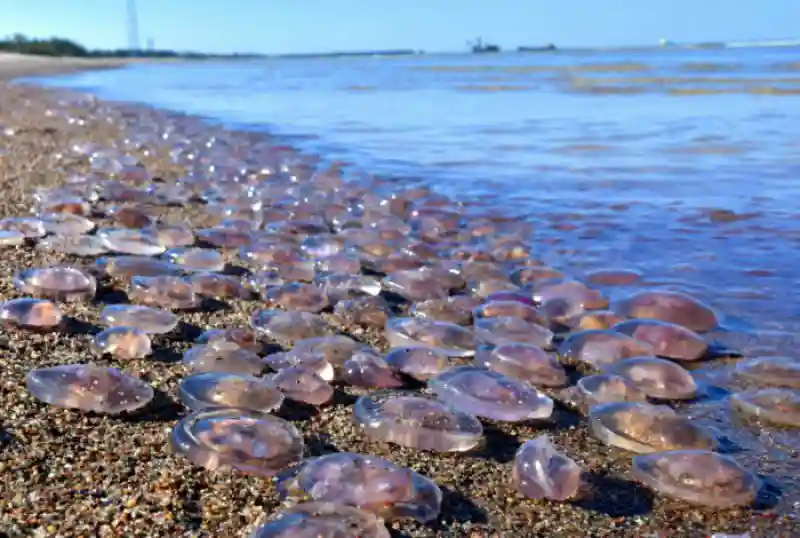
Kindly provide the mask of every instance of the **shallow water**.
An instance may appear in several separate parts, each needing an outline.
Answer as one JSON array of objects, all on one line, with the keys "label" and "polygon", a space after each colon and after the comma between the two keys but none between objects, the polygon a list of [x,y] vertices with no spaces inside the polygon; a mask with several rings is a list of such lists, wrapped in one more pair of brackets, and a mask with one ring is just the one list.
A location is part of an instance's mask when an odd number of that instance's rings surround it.
[{"label": "shallow water", "polygon": [[[800,281],[800,212],[797,208],[800,165],[800,65],[792,62],[797,49],[742,49],[724,51],[656,51],[621,53],[464,55],[391,58],[281,59],[252,62],[140,65],[117,71],[99,71],[48,79],[46,83],[90,92],[106,98],[138,102],[200,115],[233,127],[260,130],[283,135],[289,143],[353,164],[355,169],[397,177],[400,182],[425,181],[443,193],[474,199],[490,211],[526,215],[535,223],[541,259],[578,277],[596,268],[636,268],[647,277],[635,287],[658,285],[692,293],[720,310],[725,328],[709,337],[749,355],[799,355],[800,311],[796,283]],[[728,363],[708,363],[694,373],[705,385],[718,386],[684,411],[714,425],[730,442],[728,446],[740,459],[766,472],[787,492],[784,501],[800,502],[800,489],[790,486],[799,467],[793,447],[800,439],[792,431],[746,428],[727,412],[724,396],[731,387]],[[613,299],[631,291],[630,286],[604,289]]]}]

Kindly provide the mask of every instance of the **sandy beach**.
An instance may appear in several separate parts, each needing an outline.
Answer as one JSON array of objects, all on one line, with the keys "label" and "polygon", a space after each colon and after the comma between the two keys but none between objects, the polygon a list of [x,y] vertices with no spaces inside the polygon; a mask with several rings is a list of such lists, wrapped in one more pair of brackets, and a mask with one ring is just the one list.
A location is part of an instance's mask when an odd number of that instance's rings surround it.
[{"label": "sandy beach", "polygon": [[[66,334],[40,334],[7,330],[0,332],[0,536],[17,537],[232,537],[244,536],[279,507],[275,486],[271,481],[225,471],[209,472],[172,453],[167,442],[170,429],[185,412],[177,400],[177,385],[188,370],[179,359],[199,332],[211,328],[247,326],[253,311],[264,306],[257,301],[231,301],[228,308],[182,314],[183,331],[155,338],[156,357],[125,362],[105,357],[98,363],[127,369],[147,380],[158,390],[153,406],[131,417],[109,417],[50,407],[34,399],[25,388],[25,375],[34,367],[89,361],[91,336],[99,331],[99,312],[105,304],[126,301],[123,281],[104,281],[94,302],[65,304],[63,310],[71,318]],[[590,436],[585,419],[560,407],[548,424],[486,422],[487,448],[462,454],[433,454],[369,441],[350,420],[355,393],[346,387],[340,388],[334,404],[317,411],[296,405],[285,405],[278,414],[293,421],[305,438],[310,457],[340,450],[376,454],[430,476],[444,491],[441,518],[430,524],[401,521],[388,523],[395,537],[449,537],[453,538],[524,537],[705,537],[717,533],[767,538],[800,536],[800,524],[785,515],[792,509],[770,489],[760,495],[756,507],[725,510],[699,508],[657,496],[631,479],[631,454],[605,446]],[[89,171],[88,161],[70,151],[75,144],[119,145],[126,137],[125,124],[165,122],[165,114],[141,107],[110,105],[96,100],[70,107],[69,116],[47,113],[65,93],[6,82],[15,77],[124,66],[126,61],[35,58],[0,53],[0,141],[0,218],[30,214],[34,190],[62,184],[71,176]],[[555,444],[584,468],[587,484],[580,499],[564,503],[525,500],[509,486],[511,462],[520,441],[547,432]],[[3,250],[0,266],[0,301],[20,297],[11,280],[17,270],[63,263],[86,264],[92,261],[21,246]],[[185,174],[184,169],[174,164],[167,151],[130,150],[154,176],[170,181]],[[200,222],[200,204],[160,209],[166,219]],[[378,336],[352,332],[384,349],[387,343]],[[228,261],[237,263],[232,251]]]}]

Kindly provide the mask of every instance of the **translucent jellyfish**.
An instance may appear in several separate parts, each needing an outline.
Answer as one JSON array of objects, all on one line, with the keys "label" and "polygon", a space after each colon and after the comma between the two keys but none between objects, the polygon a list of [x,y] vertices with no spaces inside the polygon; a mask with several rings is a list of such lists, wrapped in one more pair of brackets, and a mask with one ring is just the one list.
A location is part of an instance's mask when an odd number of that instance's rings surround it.
[{"label": "translucent jellyfish", "polygon": [[613,374],[600,374],[581,378],[576,385],[566,390],[564,399],[584,412],[593,406],[605,403],[618,402],[647,402],[647,394],[639,388],[628,378]]},{"label": "translucent jellyfish", "polygon": [[334,273],[332,274],[318,273],[315,279],[315,283],[322,288],[323,292],[331,302],[337,302],[354,298],[369,296],[377,296],[381,290],[381,286],[380,281],[372,277],[358,274]]},{"label": "translucent jellyfish", "polygon": [[445,299],[450,292],[449,283],[441,278],[443,271],[424,267],[422,268],[397,271],[384,278],[383,283],[386,289],[395,293],[409,301],[424,301],[430,299]]},{"label": "translucent jellyfish", "polygon": [[540,323],[541,317],[535,308],[517,301],[491,301],[483,304],[474,309],[473,315],[476,320],[483,318],[506,317],[514,317],[519,318],[530,323]]},{"label": "translucent jellyfish", "polygon": [[732,408],[745,415],[783,426],[800,426],[800,392],[783,388],[767,388],[737,393],[731,396],[730,401]]},{"label": "translucent jellyfish", "polygon": [[457,409],[477,416],[496,420],[513,422],[531,419],[545,419],[551,416],[553,409],[553,400],[522,381],[506,376],[498,372],[470,366],[461,366],[446,371],[430,380],[427,384],[440,400]]},{"label": "translucent jellyfish", "polygon": [[499,345],[510,343],[522,343],[542,347],[548,347],[552,342],[554,334],[550,329],[534,323],[528,322],[518,317],[504,316],[475,319],[474,326],[475,337],[486,344]]},{"label": "translucent jellyfish", "polygon": [[39,218],[31,217],[10,217],[0,220],[0,231],[14,232],[21,233],[25,238],[32,239],[42,238],[46,233],[43,223]]},{"label": "translucent jellyfish", "polygon": [[642,274],[638,271],[627,269],[601,269],[590,272],[586,278],[588,283],[597,285],[614,286],[623,286],[637,284],[642,280]]},{"label": "translucent jellyfish", "polygon": [[465,326],[470,325],[473,319],[472,310],[480,304],[480,299],[475,298],[467,295],[456,295],[442,299],[432,299],[414,304],[410,312],[415,317],[437,321],[447,322]]},{"label": "translucent jellyfish", "polygon": [[574,333],[568,336],[558,348],[558,355],[565,362],[571,364],[584,363],[596,368],[600,368],[627,358],[646,356],[655,356],[655,351],[650,344],[641,342],[619,332],[608,330],[589,330]]},{"label": "translucent jellyfish", "polygon": [[316,313],[328,306],[328,299],[321,288],[313,284],[295,282],[286,284],[276,288],[271,289],[267,294],[268,298],[288,310]]},{"label": "translucent jellyfish", "polygon": [[330,332],[330,326],[323,318],[316,314],[296,311],[288,312],[266,309],[255,311],[251,319],[251,325],[257,332],[275,340],[293,342],[299,340],[324,336]]},{"label": "translucent jellyfish", "polygon": [[229,248],[239,248],[249,244],[252,239],[252,233],[240,231],[230,227],[220,227],[218,228],[211,228],[201,229],[196,232],[197,237],[202,241],[216,247]]},{"label": "translucent jellyfish", "polygon": [[168,276],[145,277],[136,276],[131,279],[131,287],[130,296],[131,300],[145,305],[173,309],[193,309],[199,307],[200,299],[195,293],[192,285],[189,280],[182,277]]},{"label": "translucent jellyfish", "polygon": [[403,382],[396,376],[394,371],[385,359],[374,350],[368,349],[355,352],[343,365],[343,380],[353,386],[365,388],[396,388],[402,386]]},{"label": "translucent jellyfish", "polygon": [[402,347],[393,349],[386,355],[385,359],[389,366],[395,370],[421,381],[426,381],[430,378],[441,373],[450,367],[450,365],[447,355],[432,349],[423,347]]},{"label": "translucent jellyfish", "polygon": [[179,247],[171,249],[164,253],[164,258],[176,266],[188,271],[197,271],[220,272],[225,268],[225,262],[223,256],[219,251],[212,249],[189,247]]},{"label": "translucent jellyfish", "polygon": [[196,343],[203,344],[214,344],[222,341],[231,342],[253,353],[261,353],[264,349],[264,345],[258,340],[258,336],[253,329],[245,327],[233,327],[225,329],[212,329],[204,332],[196,339]]},{"label": "translucent jellyfish", "polygon": [[308,355],[318,355],[331,365],[338,367],[342,367],[346,361],[352,358],[353,354],[360,350],[371,349],[367,345],[356,341],[349,337],[344,335],[331,335],[321,337],[306,339],[295,342],[293,347],[288,354],[293,356]]},{"label": "translucent jellyfish", "polygon": [[99,229],[96,235],[102,239],[106,249],[112,252],[135,255],[148,256],[162,254],[165,248],[151,237],[140,230],[124,228],[118,229],[112,228]]},{"label": "translucent jellyfish", "polygon": [[705,332],[713,330],[720,324],[716,314],[712,308],[691,296],[676,292],[655,290],[639,292],[617,303],[613,310],[624,317],[642,319],[646,318],[659,320],[677,324],[698,332]]},{"label": "translucent jellyfish", "polygon": [[675,450],[633,457],[633,474],[635,478],[658,493],[694,504],[721,508],[748,505],[754,502],[761,482],[754,474],[744,469],[732,458],[707,450]]},{"label": "translucent jellyfish", "polygon": [[594,436],[604,443],[638,453],[647,453],[685,449],[715,449],[716,441],[710,434],[689,419],[678,415],[670,407],[639,402],[614,402],[591,407],[589,417],[590,430]]},{"label": "translucent jellyfish", "polygon": [[388,321],[391,315],[391,309],[386,300],[378,296],[376,297],[364,297],[356,299],[348,300],[337,303],[334,309],[334,314],[341,324],[358,326],[373,329],[383,328]]},{"label": "translucent jellyfish", "polygon": [[92,346],[94,353],[101,356],[106,354],[125,359],[139,359],[148,356],[152,351],[150,338],[146,333],[138,329],[130,327],[119,326],[110,328],[102,331],[96,335],[93,341]]},{"label": "translucent jellyfish", "polygon": [[211,470],[230,468],[246,474],[268,477],[273,476],[301,459],[304,447],[303,438],[292,424],[282,419],[270,415],[247,410],[231,408],[203,409],[195,411],[178,422],[172,431],[170,439],[173,449],[187,458],[193,463]]},{"label": "translucent jellyfish", "polygon": [[178,317],[171,312],[146,306],[126,305],[112,305],[104,308],[101,312],[101,319],[105,325],[111,327],[124,326],[136,328],[148,334],[164,334],[173,330],[178,325]]},{"label": "translucent jellyfish", "polygon": [[139,207],[127,206],[111,206],[106,209],[106,214],[121,225],[130,228],[143,228],[149,225],[153,222],[153,218]]},{"label": "translucent jellyfish", "polygon": [[579,330],[604,330],[609,329],[618,323],[625,321],[627,319],[611,311],[605,310],[594,311],[586,312],[577,319],[576,325]]},{"label": "translucent jellyfish", "polygon": [[619,375],[628,378],[640,389],[652,398],[670,400],[691,399],[695,397],[697,392],[697,385],[690,373],[678,365],[667,360],[650,357],[639,357],[624,360],[604,366],[603,372]]},{"label": "translucent jellyfish", "polygon": [[41,218],[43,226],[47,233],[63,236],[79,236],[88,233],[95,228],[95,223],[84,217],[67,213],[56,213],[52,214],[44,215]]},{"label": "translucent jellyfish", "polygon": [[196,372],[219,372],[240,374],[259,375],[266,370],[266,365],[258,355],[240,347],[233,342],[217,341],[206,345],[195,345],[184,353],[183,362]]},{"label": "translucent jellyfish", "polygon": [[334,390],[332,386],[311,369],[301,366],[294,366],[282,369],[272,377],[273,381],[286,396],[288,398],[295,401],[306,403],[312,405],[321,405],[327,403],[333,398]]},{"label": "translucent jellyfish", "polygon": [[449,323],[411,318],[398,317],[390,319],[386,324],[385,331],[386,338],[392,347],[419,346],[428,347],[453,357],[463,357],[475,355],[475,339],[472,332],[458,325]]},{"label": "translucent jellyfish", "polygon": [[97,266],[103,269],[110,276],[127,279],[137,276],[151,277],[152,276],[177,276],[183,274],[181,269],[165,262],[152,258],[141,256],[120,256],[116,257],[108,257],[97,260]]},{"label": "translucent jellyfish", "polygon": [[40,331],[49,331],[58,329],[62,321],[63,317],[57,305],[49,301],[29,298],[20,298],[3,303],[0,307],[0,320],[5,327],[12,327]]},{"label": "translucent jellyfish", "polygon": [[510,377],[516,378],[531,384],[550,387],[561,387],[567,383],[567,375],[562,365],[552,356],[537,346],[518,343],[509,343],[494,347],[486,346],[479,348],[476,355],[475,364],[482,367],[499,372]]},{"label": "translucent jellyfish", "polygon": [[483,428],[478,419],[469,414],[455,409],[444,403],[423,395],[411,392],[384,390],[361,396],[355,404],[353,417],[356,424],[362,427],[367,436],[378,441],[387,442],[418,449],[439,452],[461,452],[470,450],[483,440]]},{"label": "translucent jellyfish", "polygon": [[20,292],[37,297],[43,297],[70,302],[83,300],[94,296],[96,289],[96,281],[94,277],[76,268],[70,267],[49,267],[47,268],[33,268],[24,270],[16,274],[13,280],[14,284]]},{"label": "translucent jellyfish", "polygon": [[202,296],[220,299],[249,299],[252,295],[251,291],[244,286],[240,278],[233,276],[214,273],[197,273],[190,276],[189,280],[195,293]]},{"label": "translucent jellyfish", "polygon": [[184,378],[180,383],[178,391],[182,403],[192,410],[211,408],[236,408],[267,413],[280,407],[284,398],[283,394],[271,379],[237,374],[218,372],[203,372],[193,374]]},{"label": "translucent jellyfish", "polygon": [[350,537],[365,538],[390,538],[390,534],[381,520],[371,513],[357,508],[336,503],[329,503],[307,502],[283,509],[274,516],[273,520],[259,527],[251,534],[249,538],[346,538]]},{"label": "translucent jellyfish", "polygon": [[735,372],[741,377],[751,381],[766,385],[782,386],[794,388],[800,388],[800,359],[788,357],[757,357],[741,361],[736,365]]},{"label": "translucent jellyfish", "polygon": [[0,247],[6,247],[17,246],[25,244],[26,240],[25,236],[22,232],[14,230],[0,230]]},{"label": "translucent jellyfish", "polygon": [[157,224],[152,224],[142,229],[144,232],[149,235],[158,243],[167,248],[173,248],[193,245],[195,241],[194,233],[189,226],[179,224],[175,225]]},{"label": "translucent jellyfish", "polygon": [[70,364],[36,369],[29,373],[26,380],[29,391],[39,400],[55,406],[107,414],[117,414],[128,411],[134,411],[148,404],[154,396],[153,387],[138,378],[125,373],[115,368],[108,368],[90,364]]},{"label": "translucent jellyfish", "polygon": [[612,329],[632,337],[642,342],[646,342],[652,346],[656,355],[676,360],[685,361],[697,360],[705,356],[709,346],[702,337],[693,331],[682,326],[676,324],[655,320],[642,320],[625,321],[613,326]]},{"label": "translucent jellyfish", "polygon": [[264,362],[273,370],[278,372],[285,369],[293,367],[301,367],[305,370],[309,370],[316,374],[322,379],[327,382],[333,381],[336,377],[334,367],[328,362],[324,358],[322,354],[310,352],[301,352],[297,353],[287,352],[277,352],[268,355],[264,358]]},{"label": "translucent jellyfish", "polygon": [[295,502],[307,500],[329,502],[360,508],[388,520],[411,518],[424,522],[436,519],[439,515],[442,496],[440,489],[434,482],[410,469],[376,456],[341,452],[305,460],[298,466],[279,477],[278,488],[279,495],[284,501]]},{"label": "translucent jellyfish", "polygon": [[540,304],[545,304],[555,301],[561,301],[578,306],[582,309],[600,309],[608,307],[609,301],[598,291],[590,288],[581,282],[575,280],[555,278],[538,282],[534,287],[533,298]]},{"label": "translucent jellyfish", "polygon": [[571,459],[557,450],[546,434],[531,440],[527,441],[516,451],[512,473],[512,481],[515,488],[526,497],[534,499],[546,498],[558,501],[565,501],[575,496],[581,484],[581,468]]}]

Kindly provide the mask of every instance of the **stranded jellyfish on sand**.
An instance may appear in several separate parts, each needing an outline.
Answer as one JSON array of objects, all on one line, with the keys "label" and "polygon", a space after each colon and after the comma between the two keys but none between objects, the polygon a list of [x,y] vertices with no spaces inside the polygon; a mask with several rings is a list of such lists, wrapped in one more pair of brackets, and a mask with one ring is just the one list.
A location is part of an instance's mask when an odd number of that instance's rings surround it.
[{"label": "stranded jellyfish on sand", "polygon": [[722,508],[751,504],[755,498],[761,482],[755,475],[744,469],[734,459],[706,450],[677,450],[633,457],[633,476],[658,493],[694,504]]},{"label": "stranded jellyfish on sand", "polygon": [[593,406],[590,410],[589,424],[592,434],[604,443],[638,453],[647,453],[683,449],[714,449],[717,441],[700,427],[684,417],[678,415],[670,407],[639,402],[616,402]]},{"label": "stranded jellyfish on sand", "polygon": [[258,355],[240,347],[233,342],[217,341],[211,344],[203,345],[196,345],[186,351],[183,356],[183,363],[190,367],[194,372],[219,372],[258,375],[264,372],[267,366]]},{"label": "stranded jellyfish on sand", "polygon": [[448,370],[429,380],[428,385],[439,399],[457,409],[478,416],[495,420],[515,422],[530,419],[544,419],[551,416],[553,409],[553,400],[520,380],[506,376],[498,372],[470,366],[462,366]]},{"label": "stranded jellyfish on sand", "polygon": [[583,363],[598,369],[623,359],[644,356],[654,356],[654,350],[651,345],[634,339],[621,333],[610,330],[588,330],[574,333],[567,337],[558,348],[558,355],[565,362],[569,364]]},{"label": "stranded jellyfish on sand", "polygon": [[49,301],[29,298],[22,298],[9,301],[0,306],[0,322],[6,327],[12,327],[44,332],[58,329],[62,321],[63,317],[57,305]]},{"label": "stranded jellyfish on sand", "polygon": [[308,312],[291,311],[291,312],[277,310],[263,309],[254,313],[251,319],[251,325],[257,332],[275,340],[293,342],[300,340],[324,336],[329,332],[330,328],[328,324],[323,318],[316,314]]},{"label": "stranded jellyfish on sand", "polygon": [[279,477],[278,492],[282,499],[295,502],[306,500],[333,502],[366,510],[386,519],[412,518],[421,521],[431,521],[439,515],[442,493],[434,482],[412,470],[376,456],[339,452],[307,460]]},{"label": "stranded jellyfish on sand", "polygon": [[665,400],[676,400],[691,399],[695,397],[697,392],[697,386],[691,374],[675,363],[662,359],[651,357],[640,357],[623,360],[603,367],[604,372],[618,375],[628,378],[640,389],[650,397]]},{"label": "stranded jellyfish on sand", "polygon": [[476,355],[475,364],[534,385],[549,387],[560,387],[567,384],[567,375],[562,365],[553,357],[539,347],[521,343],[511,343],[503,344],[493,348],[487,347],[480,347]]},{"label": "stranded jellyfish on sand", "polygon": [[333,398],[334,390],[332,386],[320,376],[317,372],[310,368],[300,365],[283,368],[271,378],[288,399],[313,405],[321,405],[327,403]]},{"label": "stranded jellyfish on sand", "polygon": [[421,381],[426,381],[431,377],[437,375],[451,366],[447,356],[435,350],[422,347],[402,347],[393,349],[384,357],[390,367],[409,376]]},{"label": "stranded jellyfish on sand", "polygon": [[593,406],[604,403],[617,402],[634,402],[638,401],[645,402],[647,398],[647,394],[628,378],[612,374],[601,374],[581,378],[575,386],[562,391],[562,397],[567,403],[576,407],[585,414]]},{"label": "stranded jellyfish on sand", "polygon": [[194,412],[179,421],[173,429],[170,438],[173,449],[187,458],[193,463],[211,470],[229,467],[246,474],[270,477],[301,459],[304,446],[302,437],[291,423],[277,417],[252,411],[232,408],[216,409],[202,409]]},{"label": "stranded jellyfish on sand", "polygon": [[441,402],[417,393],[401,391],[378,391],[360,397],[354,406],[354,421],[363,428],[366,435],[378,441],[389,442],[408,447],[439,452],[466,451],[476,446],[482,440],[483,430],[481,423],[472,415],[456,410]]},{"label": "stranded jellyfish on sand", "polygon": [[251,538],[390,538],[390,534],[380,519],[372,513],[357,508],[336,503],[308,502],[285,508],[278,512],[271,521],[259,527],[249,537]]},{"label": "stranded jellyfish on sand", "polygon": [[390,319],[386,324],[385,333],[387,340],[392,347],[419,346],[428,347],[452,357],[463,357],[475,355],[475,339],[471,331],[456,324],[419,319],[398,317]]},{"label": "stranded jellyfish on sand", "polygon": [[216,407],[230,407],[267,413],[282,406],[284,395],[270,378],[258,378],[253,376],[215,372],[203,372],[184,377],[179,386],[179,396],[184,405],[193,410]]},{"label": "stranded jellyfish on sand", "polygon": [[78,301],[93,297],[96,289],[96,282],[94,277],[76,268],[68,267],[50,267],[46,268],[36,268],[23,270],[14,276],[14,284],[20,292],[37,297],[42,297],[69,302]]},{"label": "stranded jellyfish on sand", "polygon": [[612,330],[628,335],[637,340],[651,345],[655,351],[655,355],[681,361],[693,361],[702,358],[708,350],[708,345],[701,336],[689,329],[676,324],[655,320],[640,319],[625,321],[613,326]]},{"label": "stranded jellyfish on sand", "polygon": [[575,496],[581,484],[581,469],[573,460],[558,451],[546,434],[531,440],[527,441],[517,450],[512,471],[512,481],[515,488],[526,497],[534,499],[547,498],[558,501],[565,501]]},{"label": "stranded jellyfish on sand", "polygon": [[110,327],[123,326],[133,327],[149,334],[163,334],[171,331],[178,325],[178,316],[168,311],[145,306],[127,305],[112,305],[104,308],[101,313],[101,318],[104,324]]},{"label": "stranded jellyfish on sand", "polygon": [[30,392],[39,400],[58,407],[72,408],[99,413],[116,414],[141,408],[150,402],[154,395],[153,387],[138,378],[125,373],[115,368],[108,368],[90,364],[70,364],[32,370],[27,377],[27,385]]},{"label": "stranded jellyfish on sand", "polygon": [[120,326],[106,329],[97,334],[92,343],[92,348],[95,354],[100,355],[109,354],[113,356],[125,359],[137,359],[147,357],[151,352],[151,341],[147,333],[135,328]]}]

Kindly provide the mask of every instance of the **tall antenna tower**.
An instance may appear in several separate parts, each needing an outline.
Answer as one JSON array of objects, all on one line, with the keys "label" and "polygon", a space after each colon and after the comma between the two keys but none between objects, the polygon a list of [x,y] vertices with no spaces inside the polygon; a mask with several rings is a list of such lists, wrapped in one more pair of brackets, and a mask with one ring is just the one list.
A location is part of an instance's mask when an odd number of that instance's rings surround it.
[{"label": "tall antenna tower", "polygon": [[131,50],[136,51],[140,49],[137,8],[136,4],[136,0],[127,0],[127,21],[128,43],[128,49]]}]

